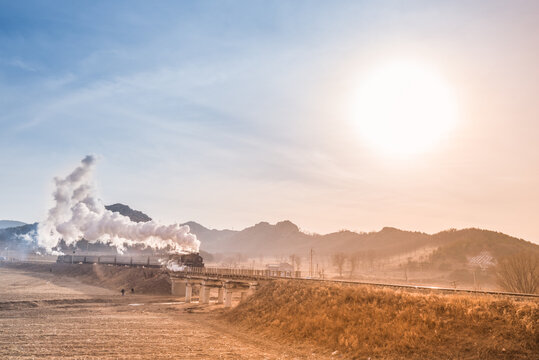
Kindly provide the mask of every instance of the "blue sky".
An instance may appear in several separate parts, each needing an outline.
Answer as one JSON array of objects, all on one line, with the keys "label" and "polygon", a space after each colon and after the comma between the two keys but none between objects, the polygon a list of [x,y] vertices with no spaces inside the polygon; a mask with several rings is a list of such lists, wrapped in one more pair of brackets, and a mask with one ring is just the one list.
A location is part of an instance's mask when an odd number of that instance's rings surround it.
[{"label": "blue sky", "polygon": [[[536,185],[539,179],[536,96],[538,90],[538,7],[534,1],[501,2],[389,1],[269,1],[148,2],[140,1],[0,1],[0,155],[1,179],[0,218],[33,221],[42,219],[51,200],[52,177],[66,173],[88,153],[100,156],[96,182],[105,203],[124,202],[166,222],[194,220],[208,226],[241,228],[263,220],[274,221],[290,219],[309,231],[326,232],[343,228],[367,231],[389,226],[432,232],[452,227],[482,226],[539,242],[537,220],[539,195]],[[412,56],[437,67],[457,90],[462,111],[459,126],[434,150],[410,159],[386,159],[362,142],[347,111],[349,95],[373,62]]]}]

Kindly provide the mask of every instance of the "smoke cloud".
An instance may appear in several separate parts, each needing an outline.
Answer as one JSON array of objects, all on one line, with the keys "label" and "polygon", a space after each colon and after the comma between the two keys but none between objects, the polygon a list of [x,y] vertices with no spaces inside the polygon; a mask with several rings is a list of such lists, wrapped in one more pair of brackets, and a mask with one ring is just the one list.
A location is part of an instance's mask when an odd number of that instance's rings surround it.
[{"label": "smoke cloud", "polygon": [[195,235],[191,234],[188,226],[179,224],[163,225],[153,221],[139,223],[131,221],[128,217],[106,209],[103,203],[95,196],[95,192],[91,184],[92,172],[96,161],[95,157],[88,155],[82,160],[80,165],[67,177],[54,179],[56,188],[53,194],[55,202],[55,206],[49,210],[47,219],[38,225],[37,234],[38,245],[44,248],[50,253],[54,253],[54,249],[59,243],[63,239],[67,245],[73,245],[83,238],[92,243],[100,242],[114,246],[121,252],[128,246],[137,245],[159,249],[169,248],[176,253],[193,252],[198,252],[200,244]]}]

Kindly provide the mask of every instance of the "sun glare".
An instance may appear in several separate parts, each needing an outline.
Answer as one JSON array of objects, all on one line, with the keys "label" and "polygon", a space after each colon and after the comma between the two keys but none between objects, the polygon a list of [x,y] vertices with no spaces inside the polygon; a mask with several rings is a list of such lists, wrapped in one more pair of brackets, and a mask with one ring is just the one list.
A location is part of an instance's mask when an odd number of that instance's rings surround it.
[{"label": "sun glare", "polygon": [[433,147],[454,126],[457,116],[456,100],[449,87],[441,76],[429,68],[416,63],[406,62],[399,62],[381,66],[372,71],[362,79],[355,100],[355,113],[354,118],[357,123],[360,136],[371,146],[390,155],[407,155],[425,151]]}]

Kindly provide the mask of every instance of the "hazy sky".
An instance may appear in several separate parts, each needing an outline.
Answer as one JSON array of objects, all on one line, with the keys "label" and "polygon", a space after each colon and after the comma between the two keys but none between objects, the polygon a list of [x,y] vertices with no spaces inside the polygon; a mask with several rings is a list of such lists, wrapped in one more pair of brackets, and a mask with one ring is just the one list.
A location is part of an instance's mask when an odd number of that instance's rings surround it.
[{"label": "hazy sky", "polygon": [[[475,227],[493,229],[539,243],[539,1],[194,1],[190,2],[140,1],[0,1],[0,218],[31,222],[43,219],[51,203],[52,177],[70,172],[87,153],[100,156],[95,182],[105,203],[123,202],[167,223],[194,220],[208,227],[240,229],[258,222],[289,219],[307,231],[325,233],[345,228],[358,231],[370,231],[389,226],[432,233],[449,228]],[[381,152],[366,141],[352,111],[358,87],[376,65],[404,59],[433,68],[455,95],[458,114],[453,127],[424,152],[397,156]]]}]

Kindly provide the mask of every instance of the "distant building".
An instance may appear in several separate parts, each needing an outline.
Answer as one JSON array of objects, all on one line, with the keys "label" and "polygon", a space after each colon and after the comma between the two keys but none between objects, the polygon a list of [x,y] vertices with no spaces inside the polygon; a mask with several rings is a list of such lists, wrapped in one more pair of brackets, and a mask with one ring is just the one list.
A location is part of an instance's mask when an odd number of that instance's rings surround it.
[{"label": "distant building", "polygon": [[294,270],[293,266],[291,264],[287,263],[281,263],[279,264],[270,264],[266,265],[267,270],[276,271],[280,271],[293,272]]}]

